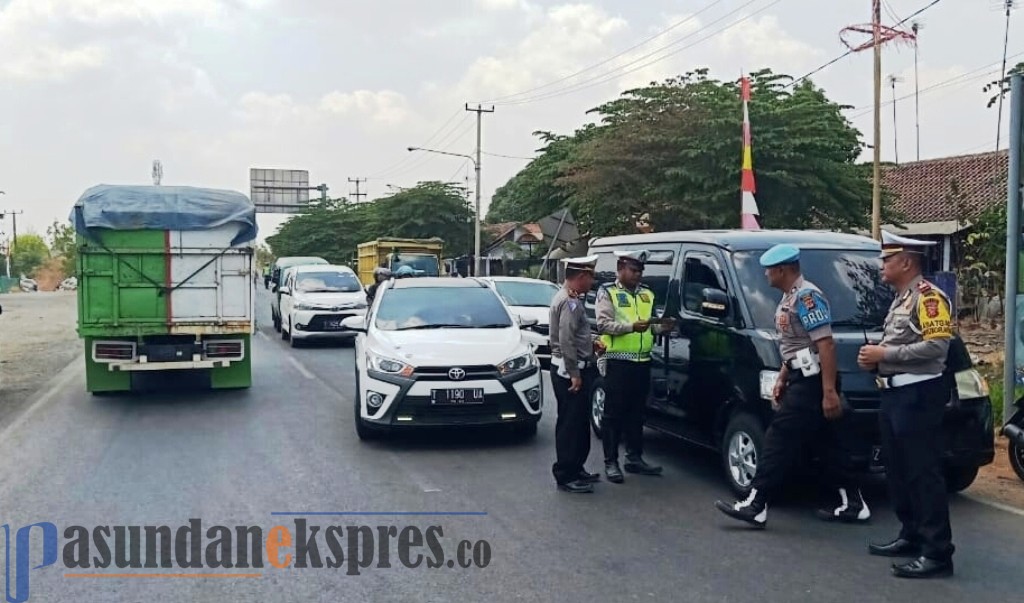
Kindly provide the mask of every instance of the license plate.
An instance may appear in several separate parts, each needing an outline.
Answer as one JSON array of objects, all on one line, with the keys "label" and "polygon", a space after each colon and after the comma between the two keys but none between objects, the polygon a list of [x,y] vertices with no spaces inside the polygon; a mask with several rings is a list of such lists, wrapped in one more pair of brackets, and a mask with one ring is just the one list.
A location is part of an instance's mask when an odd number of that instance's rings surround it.
[{"label": "license plate", "polygon": [[484,393],[482,388],[465,389],[462,388],[458,389],[439,389],[431,390],[431,404],[467,405],[472,404],[482,404],[484,401]]}]

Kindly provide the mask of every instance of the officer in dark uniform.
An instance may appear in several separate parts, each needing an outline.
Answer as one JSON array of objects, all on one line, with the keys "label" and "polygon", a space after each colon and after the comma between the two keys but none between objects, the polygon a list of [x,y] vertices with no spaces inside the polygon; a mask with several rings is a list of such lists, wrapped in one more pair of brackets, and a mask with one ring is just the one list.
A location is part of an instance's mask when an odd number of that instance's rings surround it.
[{"label": "officer in dark uniform", "polygon": [[840,428],[843,411],[839,398],[836,353],[831,329],[832,319],[828,301],[820,289],[802,276],[799,262],[800,250],[792,245],[776,245],[762,255],[760,261],[770,285],[782,291],[783,296],[776,310],[775,319],[783,362],[773,388],[773,408],[777,411],[765,435],[764,447],[748,499],[731,504],[716,500],[715,506],[725,514],[761,528],[766,525],[767,507],[784,483],[788,470],[797,462],[807,443],[820,443],[825,434],[826,477],[839,494],[838,505],[819,511],[819,518],[834,521],[865,522],[871,515],[857,484],[853,468],[848,465],[849,430]]},{"label": "officer in dark uniform", "polygon": [[556,459],[552,471],[559,488],[570,493],[593,493],[593,483],[600,479],[598,474],[586,472],[584,465],[590,451],[591,438],[589,421],[590,413],[589,395],[597,373],[595,354],[601,347],[594,339],[584,308],[584,297],[592,287],[597,256],[562,260],[565,264],[565,280],[563,286],[552,300],[549,312],[549,334],[551,353],[551,382],[557,402],[556,439]]},{"label": "officer in dark uniform", "polygon": [[674,328],[674,318],[659,322],[651,321],[655,300],[653,291],[640,283],[648,251],[614,251],[617,257],[617,282],[603,285],[598,292],[595,310],[597,326],[604,346],[605,375],[604,382],[606,397],[602,420],[602,433],[606,476],[612,483],[623,483],[624,477],[618,462],[620,437],[624,436],[626,441],[626,472],[648,475],[661,475],[662,467],[648,464],[642,457],[644,416],[651,380],[650,353],[653,346],[654,335]]},{"label": "officer in dark uniform", "polygon": [[391,270],[385,267],[377,267],[373,272],[374,283],[368,287],[366,291],[367,297],[367,303],[372,306],[376,293],[379,288],[380,284],[388,279],[392,276]]},{"label": "officer in dark uniform", "polygon": [[897,293],[886,319],[881,344],[862,346],[857,361],[863,369],[875,372],[881,396],[880,425],[890,497],[902,528],[897,538],[887,544],[871,544],[868,551],[874,555],[893,557],[917,557],[908,563],[893,564],[892,571],[896,577],[921,578],[948,576],[953,573],[953,546],[946,489],[941,463],[944,408],[950,397],[949,387],[943,376],[950,340],[953,335],[950,303],[943,292],[922,277],[922,262],[925,248],[936,243],[901,237],[883,231],[882,260],[882,279],[894,287]]}]

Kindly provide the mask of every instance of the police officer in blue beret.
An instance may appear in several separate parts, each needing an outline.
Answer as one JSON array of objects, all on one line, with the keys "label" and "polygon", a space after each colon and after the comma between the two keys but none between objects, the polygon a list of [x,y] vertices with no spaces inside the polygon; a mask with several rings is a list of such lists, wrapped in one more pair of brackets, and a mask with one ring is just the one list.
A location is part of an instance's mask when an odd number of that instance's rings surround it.
[{"label": "police officer in blue beret", "polygon": [[819,511],[819,518],[832,521],[865,522],[871,515],[862,496],[847,454],[852,434],[843,428],[835,348],[831,327],[832,319],[828,301],[820,289],[801,275],[799,248],[781,243],[766,251],[759,259],[770,285],[784,293],[775,314],[782,364],[772,392],[774,416],[765,436],[764,449],[758,462],[751,490],[747,499],[730,504],[716,500],[716,507],[727,515],[761,528],[766,525],[768,505],[783,485],[788,470],[798,461],[806,443],[825,444],[826,477],[838,495],[834,505]]}]

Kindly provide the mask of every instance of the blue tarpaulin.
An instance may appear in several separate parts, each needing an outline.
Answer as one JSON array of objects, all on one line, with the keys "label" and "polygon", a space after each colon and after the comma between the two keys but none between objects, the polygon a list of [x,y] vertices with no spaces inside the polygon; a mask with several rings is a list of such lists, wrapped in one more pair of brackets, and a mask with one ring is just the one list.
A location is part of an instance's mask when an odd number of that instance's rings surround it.
[{"label": "blue tarpaulin", "polygon": [[231,243],[232,246],[254,240],[258,232],[255,207],[245,194],[233,191],[181,186],[153,186],[99,185],[86,190],[76,203],[69,218],[76,231],[88,235],[88,229],[103,228],[117,230],[205,230],[238,223],[241,230]]}]

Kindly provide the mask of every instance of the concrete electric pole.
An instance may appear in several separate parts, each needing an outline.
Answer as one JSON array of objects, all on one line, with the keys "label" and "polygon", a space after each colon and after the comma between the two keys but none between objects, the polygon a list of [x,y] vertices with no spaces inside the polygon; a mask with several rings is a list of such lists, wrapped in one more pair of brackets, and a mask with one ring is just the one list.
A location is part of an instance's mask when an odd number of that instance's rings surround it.
[{"label": "concrete electric pole", "polygon": [[872,228],[873,238],[879,241],[881,240],[881,170],[880,166],[881,158],[881,85],[882,78],[881,59],[881,0],[872,0],[872,23],[874,75],[873,79],[874,115],[873,174],[872,207]]},{"label": "concrete electric pole", "polygon": [[360,183],[365,183],[367,178],[354,178],[348,178],[348,181],[355,184],[355,192],[353,193],[350,192],[350,196],[355,197],[357,203],[361,202],[361,197],[367,196],[367,194],[360,192]]},{"label": "concrete electric pole", "polygon": [[483,113],[492,113],[496,110],[493,106],[489,109],[484,109],[479,103],[477,108],[471,108],[467,103],[465,106],[466,111],[471,111],[477,113],[477,141],[475,167],[476,178],[474,240],[474,253],[475,263],[474,276],[481,276],[481,266],[482,262],[481,253],[481,165],[482,143],[482,117]]}]

